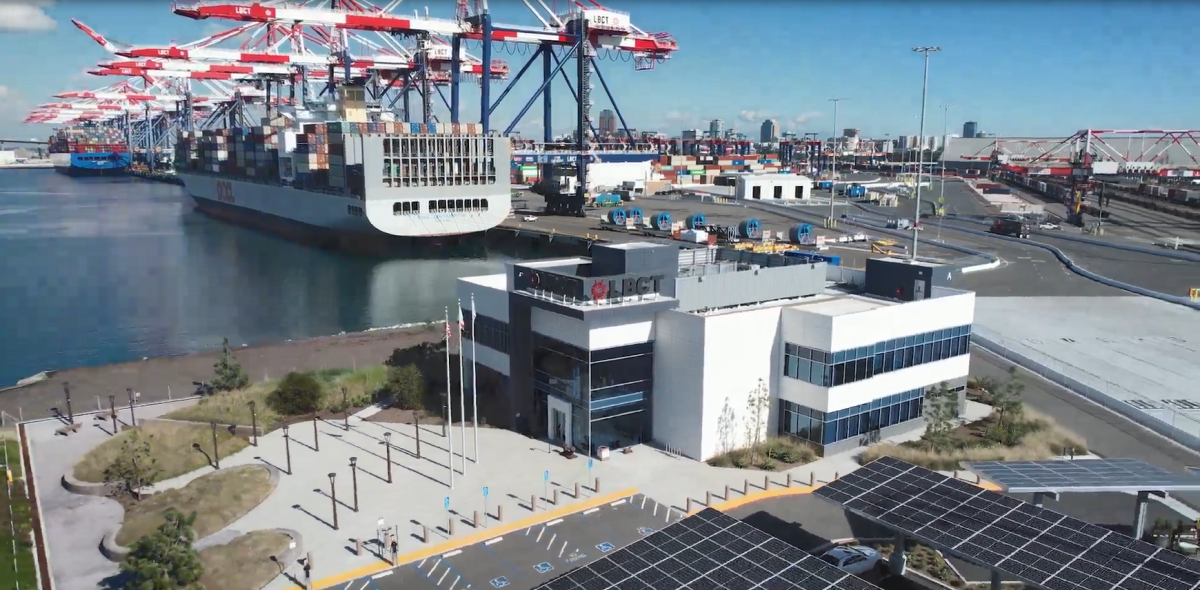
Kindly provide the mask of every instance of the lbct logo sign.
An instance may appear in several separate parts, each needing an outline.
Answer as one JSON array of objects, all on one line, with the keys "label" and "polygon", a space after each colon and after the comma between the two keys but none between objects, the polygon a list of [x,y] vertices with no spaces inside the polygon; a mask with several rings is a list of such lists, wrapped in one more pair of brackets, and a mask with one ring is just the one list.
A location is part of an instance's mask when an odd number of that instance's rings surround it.
[{"label": "lbct logo sign", "polygon": [[221,180],[216,182],[216,197],[219,202],[234,204],[236,203],[232,183],[228,181]]},{"label": "lbct logo sign", "polygon": [[600,301],[605,299],[608,294],[608,289],[606,284],[602,281],[596,281],[592,286],[591,291],[592,301]]}]

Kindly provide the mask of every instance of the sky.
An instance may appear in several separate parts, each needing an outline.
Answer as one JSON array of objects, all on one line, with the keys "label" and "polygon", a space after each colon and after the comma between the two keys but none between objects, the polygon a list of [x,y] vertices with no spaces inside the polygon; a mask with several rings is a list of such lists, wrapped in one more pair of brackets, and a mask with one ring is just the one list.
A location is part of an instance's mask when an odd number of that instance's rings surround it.
[{"label": "sky", "polygon": [[[835,128],[832,98],[839,98],[836,128],[859,128],[865,137],[917,135],[921,108],[923,58],[910,50],[916,46],[939,46],[929,63],[925,134],[960,133],[963,121],[977,121],[981,130],[1003,136],[1065,136],[1081,129],[1191,129],[1200,86],[1192,44],[1200,3],[1136,1],[951,2],[945,1],[843,2],[678,0],[614,0],[606,6],[629,12],[633,23],[647,32],[670,32],[680,46],[676,56],[648,71],[635,71],[632,62],[602,60],[599,67],[629,127],[678,134],[681,129],[705,128],[712,118],[755,137],[764,118],[778,119],[784,131],[830,134]],[[227,21],[195,21],[172,14],[167,0],[0,0],[0,121],[0,138],[17,139],[48,136],[49,126],[20,124],[30,109],[61,91],[96,89],[121,79],[86,75],[85,70],[112,56],[69,23],[77,18],[109,38],[135,45],[186,43],[235,25]],[[492,113],[492,128],[506,129],[540,85],[540,66],[534,66]],[[573,129],[573,102],[561,78],[551,86],[556,108],[551,129],[560,133]],[[538,21],[518,0],[491,0],[493,22],[530,25]],[[398,14],[428,7],[432,16],[452,17],[454,0],[401,3]],[[514,76],[527,59],[528,49],[497,45],[492,58],[506,60]],[[462,121],[479,120],[478,85],[464,85]],[[540,99],[515,128],[523,133],[541,135]],[[593,80],[593,117],[612,105],[598,80]],[[492,82],[493,101],[508,83]],[[563,10],[565,0],[545,0],[546,5]],[[445,108],[434,108],[440,119],[449,121]],[[479,57],[478,43],[469,50]]]}]

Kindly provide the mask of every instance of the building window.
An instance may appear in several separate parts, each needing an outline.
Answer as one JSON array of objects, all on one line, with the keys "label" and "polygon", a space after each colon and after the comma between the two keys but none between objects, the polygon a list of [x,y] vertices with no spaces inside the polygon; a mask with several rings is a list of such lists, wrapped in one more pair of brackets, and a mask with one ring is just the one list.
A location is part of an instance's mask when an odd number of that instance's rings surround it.
[{"label": "building window", "polygon": [[[464,308],[462,312],[465,324],[463,331],[463,337],[469,340],[474,340],[478,345],[487,347],[502,353],[509,354],[509,336],[508,327],[506,323],[481,314],[477,315],[474,320],[474,329],[472,330],[471,310]],[[476,331],[478,335],[477,340],[475,335]]]},{"label": "building window", "polygon": [[968,354],[970,346],[970,324],[899,338],[834,353],[817,350],[789,343],[785,343],[784,376],[825,387],[832,387],[864,380],[876,375]]},{"label": "building window", "polygon": [[535,333],[533,337],[533,357],[534,383],[536,387],[550,394],[567,399],[583,402],[588,383],[588,369],[587,352],[565,343]]},{"label": "building window", "polygon": [[364,217],[365,213],[362,207],[352,205],[348,205],[348,214],[352,216]]},{"label": "building window", "polygon": [[885,428],[923,417],[925,388],[920,388],[877,399],[851,408],[825,413],[780,399],[780,417],[779,432],[810,444],[825,446],[856,437],[868,435]]}]

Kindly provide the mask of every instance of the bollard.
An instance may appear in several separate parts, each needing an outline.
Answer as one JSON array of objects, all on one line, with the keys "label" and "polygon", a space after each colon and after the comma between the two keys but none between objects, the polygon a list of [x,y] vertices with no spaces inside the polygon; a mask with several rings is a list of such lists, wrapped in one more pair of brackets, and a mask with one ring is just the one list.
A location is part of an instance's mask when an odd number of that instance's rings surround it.
[{"label": "bollard", "polygon": [[536,511],[537,507],[537,498],[536,494],[531,494],[530,509],[532,511]]},{"label": "bollard", "polygon": [[363,554],[363,545],[361,539],[355,539],[355,549],[356,555],[361,557]]},{"label": "bollard", "polygon": [[499,522],[503,521],[503,505],[498,505],[497,508],[496,520]]},{"label": "bollard", "polygon": [[451,516],[448,520],[448,526],[447,528],[448,536],[453,536],[455,527],[455,518]]},{"label": "bollard", "polygon": [[810,472],[809,485],[811,487],[815,487],[817,482],[815,471],[814,472]]},{"label": "bollard", "polygon": [[725,485],[724,497],[727,501],[728,500],[730,495],[730,489],[729,485]]},{"label": "bollard", "polygon": [[792,487],[793,477],[791,473],[787,473],[789,474],[786,474],[786,487],[790,488]]},{"label": "bollard", "polygon": [[421,539],[422,543],[429,543],[429,531],[427,525],[422,525],[422,534]]},{"label": "bollard", "polygon": [[473,516],[473,528],[479,529],[480,525],[480,518],[479,511],[475,509]]},{"label": "bollard", "polygon": [[745,479],[744,482],[742,493],[744,496],[749,494],[749,483],[748,479]]},{"label": "bollard", "polygon": [[835,481],[839,479],[839,473],[837,472],[835,472],[833,479],[833,481]]},{"label": "bollard", "polygon": [[304,571],[305,573],[305,590],[312,590],[313,586],[312,579],[312,570],[314,569],[314,565],[312,553],[308,552],[306,556]]},{"label": "bollard", "polygon": [[687,498],[686,507],[686,513],[690,514],[692,512],[693,508],[693,501],[691,497]]},{"label": "bollard", "polygon": [[553,491],[552,499],[552,503],[556,506],[560,505],[559,504],[559,489],[555,488]]},{"label": "bollard", "polygon": [[577,481],[574,485],[574,489],[573,496],[576,500],[580,498],[580,485]]},{"label": "bollard", "polygon": [[600,478],[596,477],[594,482],[593,491],[596,493],[600,493]]},{"label": "bollard", "polygon": [[769,475],[765,475],[767,476],[764,476],[763,490],[767,490],[769,488],[770,482]]},{"label": "bollard", "polygon": [[958,470],[954,470],[952,475],[954,480],[958,480],[959,478],[959,472]]}]

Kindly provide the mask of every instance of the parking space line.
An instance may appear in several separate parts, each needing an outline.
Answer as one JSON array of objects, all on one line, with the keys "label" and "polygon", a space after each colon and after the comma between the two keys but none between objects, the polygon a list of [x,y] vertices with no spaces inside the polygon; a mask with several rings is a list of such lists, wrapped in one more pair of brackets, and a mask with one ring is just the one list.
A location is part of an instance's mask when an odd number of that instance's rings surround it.
[{"label": "parking space line", "polygon": [[598,506],[597,508],[593,508],[583,511],[583,514],[586,515],[599,511],[599,510]]},{"label": "parking space line", "polygon": [[496,537],[485,542],[484,544],[485,546],[489,546],[495,543],[497,543],[503,540],[503,537]]},{"label": "parking space line", "polygon": [[448,590],[453,590],[457,584],[461,579],[461,576],[456,576],[456,578],[451,584]]},{"label": "parking space line", "polygon": [[462,550],[455,550],[442,555],[441,558],[443,559],[447,559],[454,556],[458,555],[462,553]]},{"label": "parking space line", "polygon": [[535,538],[535,543],[539,543],[540,545],[540,541],[546,529],[544,527],[540,529],[536,539]]},{"label": "parking space line", "polygon": [[437,587],[434,583],[432,579],[421,570],[419,566],[415,566],[420,578],[426,581],[429,585]]},{"label": "parking space line", "polygon": [[568,541],[564,540],[563,544],[558,554],[558,557],[561,558],[567,547],[568,543]]},{"label": "parking space line", "polygon": [[547,523],[543,526],[553,526],[559,524],[563,522],[563,521],[564,520],[561,518],[554,520]]},{"label": "parking space line", "polygon": [[[638,493],[636,489],[629,489],[586,499],[576,504],[570,504],[518,520],[508,524],[493,527],[489,530],[466,535],[458,539],[453,539],[397,557],[396,562],[400,564],[408,564],[478,543],[497,534],[509,533],[540,524],[550,520],[577,513],[589,508],[603,505],[621,498],[626,498]],[[320,590],[329,588],[389,569],[393,567],[385,562],[380,562],[343,572],[315,581],[311,587]],[[288,590],[304,590],[299,586],[292,586]]]},{"label": "parking space line", "polygon": [[392,570],[388,570],[386,571],[372,576],[372,579],[378,579],[392,575],[395,572]]},{"label": "parking space line", "polygon": [[647,497],[643,494],[642,499],[640,506],[641,509],[644,509],[646,503]]},{"label": "parking space line", "polygon": [[437,585],[440,587],[445,578],[450,572],[450,568],[448,566],[447,569],[443,572],[441,576],[438,580]]},{"label": "parking space line", "polygon": [[548,543],[547,548],[551,549],[557,537],[556,533],[552,535],[552,536]]},{"label": "parking space line", "polygon": [[614,507],[618,506],[627,502],[627,499],[623,499],[619,500],[609,504],[610,507]]}]

